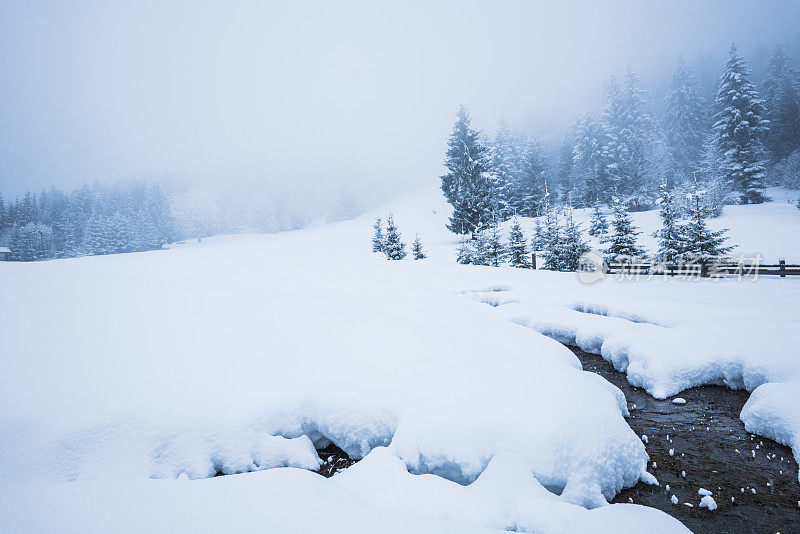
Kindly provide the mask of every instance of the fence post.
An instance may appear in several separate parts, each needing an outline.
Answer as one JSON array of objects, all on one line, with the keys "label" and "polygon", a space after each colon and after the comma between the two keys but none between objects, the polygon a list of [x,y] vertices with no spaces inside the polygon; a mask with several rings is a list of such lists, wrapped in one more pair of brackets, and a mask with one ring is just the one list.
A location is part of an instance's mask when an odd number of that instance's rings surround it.
[{"label": "fence post", "polygon": [[779,267],[780,277],[784,277],[786,276],[785,271],[785,267],[786,263],[784,258],[779,261]]},{"label": "fence post", "polygon": [[532,253],[532,269],[537,269],[536,252]]}]

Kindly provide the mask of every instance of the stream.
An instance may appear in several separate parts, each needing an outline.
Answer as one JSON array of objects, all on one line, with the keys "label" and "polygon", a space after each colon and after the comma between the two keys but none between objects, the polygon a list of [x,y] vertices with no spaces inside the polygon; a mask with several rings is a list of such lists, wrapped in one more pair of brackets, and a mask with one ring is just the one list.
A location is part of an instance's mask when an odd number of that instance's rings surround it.
[{"label": "stream", "polygon": [[[677,518],[695,533],[800,533],[800,484],[798,480],[798,467],[790,449],[771,440],[748,433],[738,415],[749,396],[749,392],[718,386],[705,386],[692,388],[677,395],[687,401],[681,405],[654,398],[642,389],[630,385],[625,375],[599,356],[586,353],[575,347],[569,347],[580,360],[585,370],[598,373],[625,393],[630,414],[626,421],[639,436],[647,435],[646,449],[650,457],[649,471],[657,477],[660,487],[641,483],[618,494],[612,502],[619,503],[631,502],[657,508]],[[700,507],[700,487],[711,491],[718,507],[714,512]],[[672,494],[679,499],[679,504],[671,504]]]}]

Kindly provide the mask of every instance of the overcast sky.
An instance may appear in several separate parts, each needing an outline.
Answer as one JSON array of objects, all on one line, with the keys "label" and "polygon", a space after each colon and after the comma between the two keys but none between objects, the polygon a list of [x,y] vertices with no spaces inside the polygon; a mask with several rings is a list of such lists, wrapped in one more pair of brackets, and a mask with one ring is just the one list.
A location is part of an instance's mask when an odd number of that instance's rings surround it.
[{"label": "overcast sky", "polygon": [[0,190],[9,195],[54,184],[67,189],[82,182],[138,176],[260,177],[282,181],[322,177],[354,183],[423,184],[440,174],[445,141],[459,101],[470,106],[478,127],[491,128],[501,115],[513,124],[528,121],[545,128],[566,123],[597,102],[608,76],[630,63],[644,76],[672,65],[677,55],[723,57],[731,40],[739,41],[745,54],[782,42],[798,42],[800,2],[675,2],[388,2],[338,3],[332,2],[68,1],[0,0]]}]

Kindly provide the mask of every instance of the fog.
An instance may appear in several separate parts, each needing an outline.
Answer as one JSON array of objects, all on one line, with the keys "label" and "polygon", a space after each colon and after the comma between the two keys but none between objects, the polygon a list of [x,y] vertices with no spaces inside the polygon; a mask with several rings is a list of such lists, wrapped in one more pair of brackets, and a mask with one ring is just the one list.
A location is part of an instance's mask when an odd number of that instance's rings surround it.
[{"label": "fog", "polygon": [[291,188],[293,183],[312,184],[317,180],[388,194],[434,182],[441,171],[445,142],[459,102],[469,105],[478,128],[491,129],[499,118],[555,136],[580,114],[600,105],[604,84],[629,63],[640,73],[645,88],[662,83],[678,56],[720,67],[730,41],[738,42],[745,57],[754,61],[780,42],[796,57],[800,32],[799,2],[557,2],[281,3],[253,2],[3,2],[0,8],[0,190],[9,196],[51,185],[68,189],[84,182],[135,177],[212,181],[218,184],[255,180]]}]

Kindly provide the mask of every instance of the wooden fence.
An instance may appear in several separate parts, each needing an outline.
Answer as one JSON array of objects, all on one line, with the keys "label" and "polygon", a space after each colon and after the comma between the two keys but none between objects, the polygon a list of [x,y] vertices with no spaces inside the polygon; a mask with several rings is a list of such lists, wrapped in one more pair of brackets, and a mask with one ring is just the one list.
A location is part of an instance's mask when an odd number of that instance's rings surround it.
[{"label": "wooden fence", "polygon": [[605,270],[608,274],[631,275],[639,274],[644,275],[685,276],[717,277],[722,276],[748,277],[771,276],[783,277],[800,275],[800,265],[794,264],[786,264],[783,260],[776,264],[763,264],[755,262],[726,262],[690,263],[670,265],[655,263],[605,263]]}]

